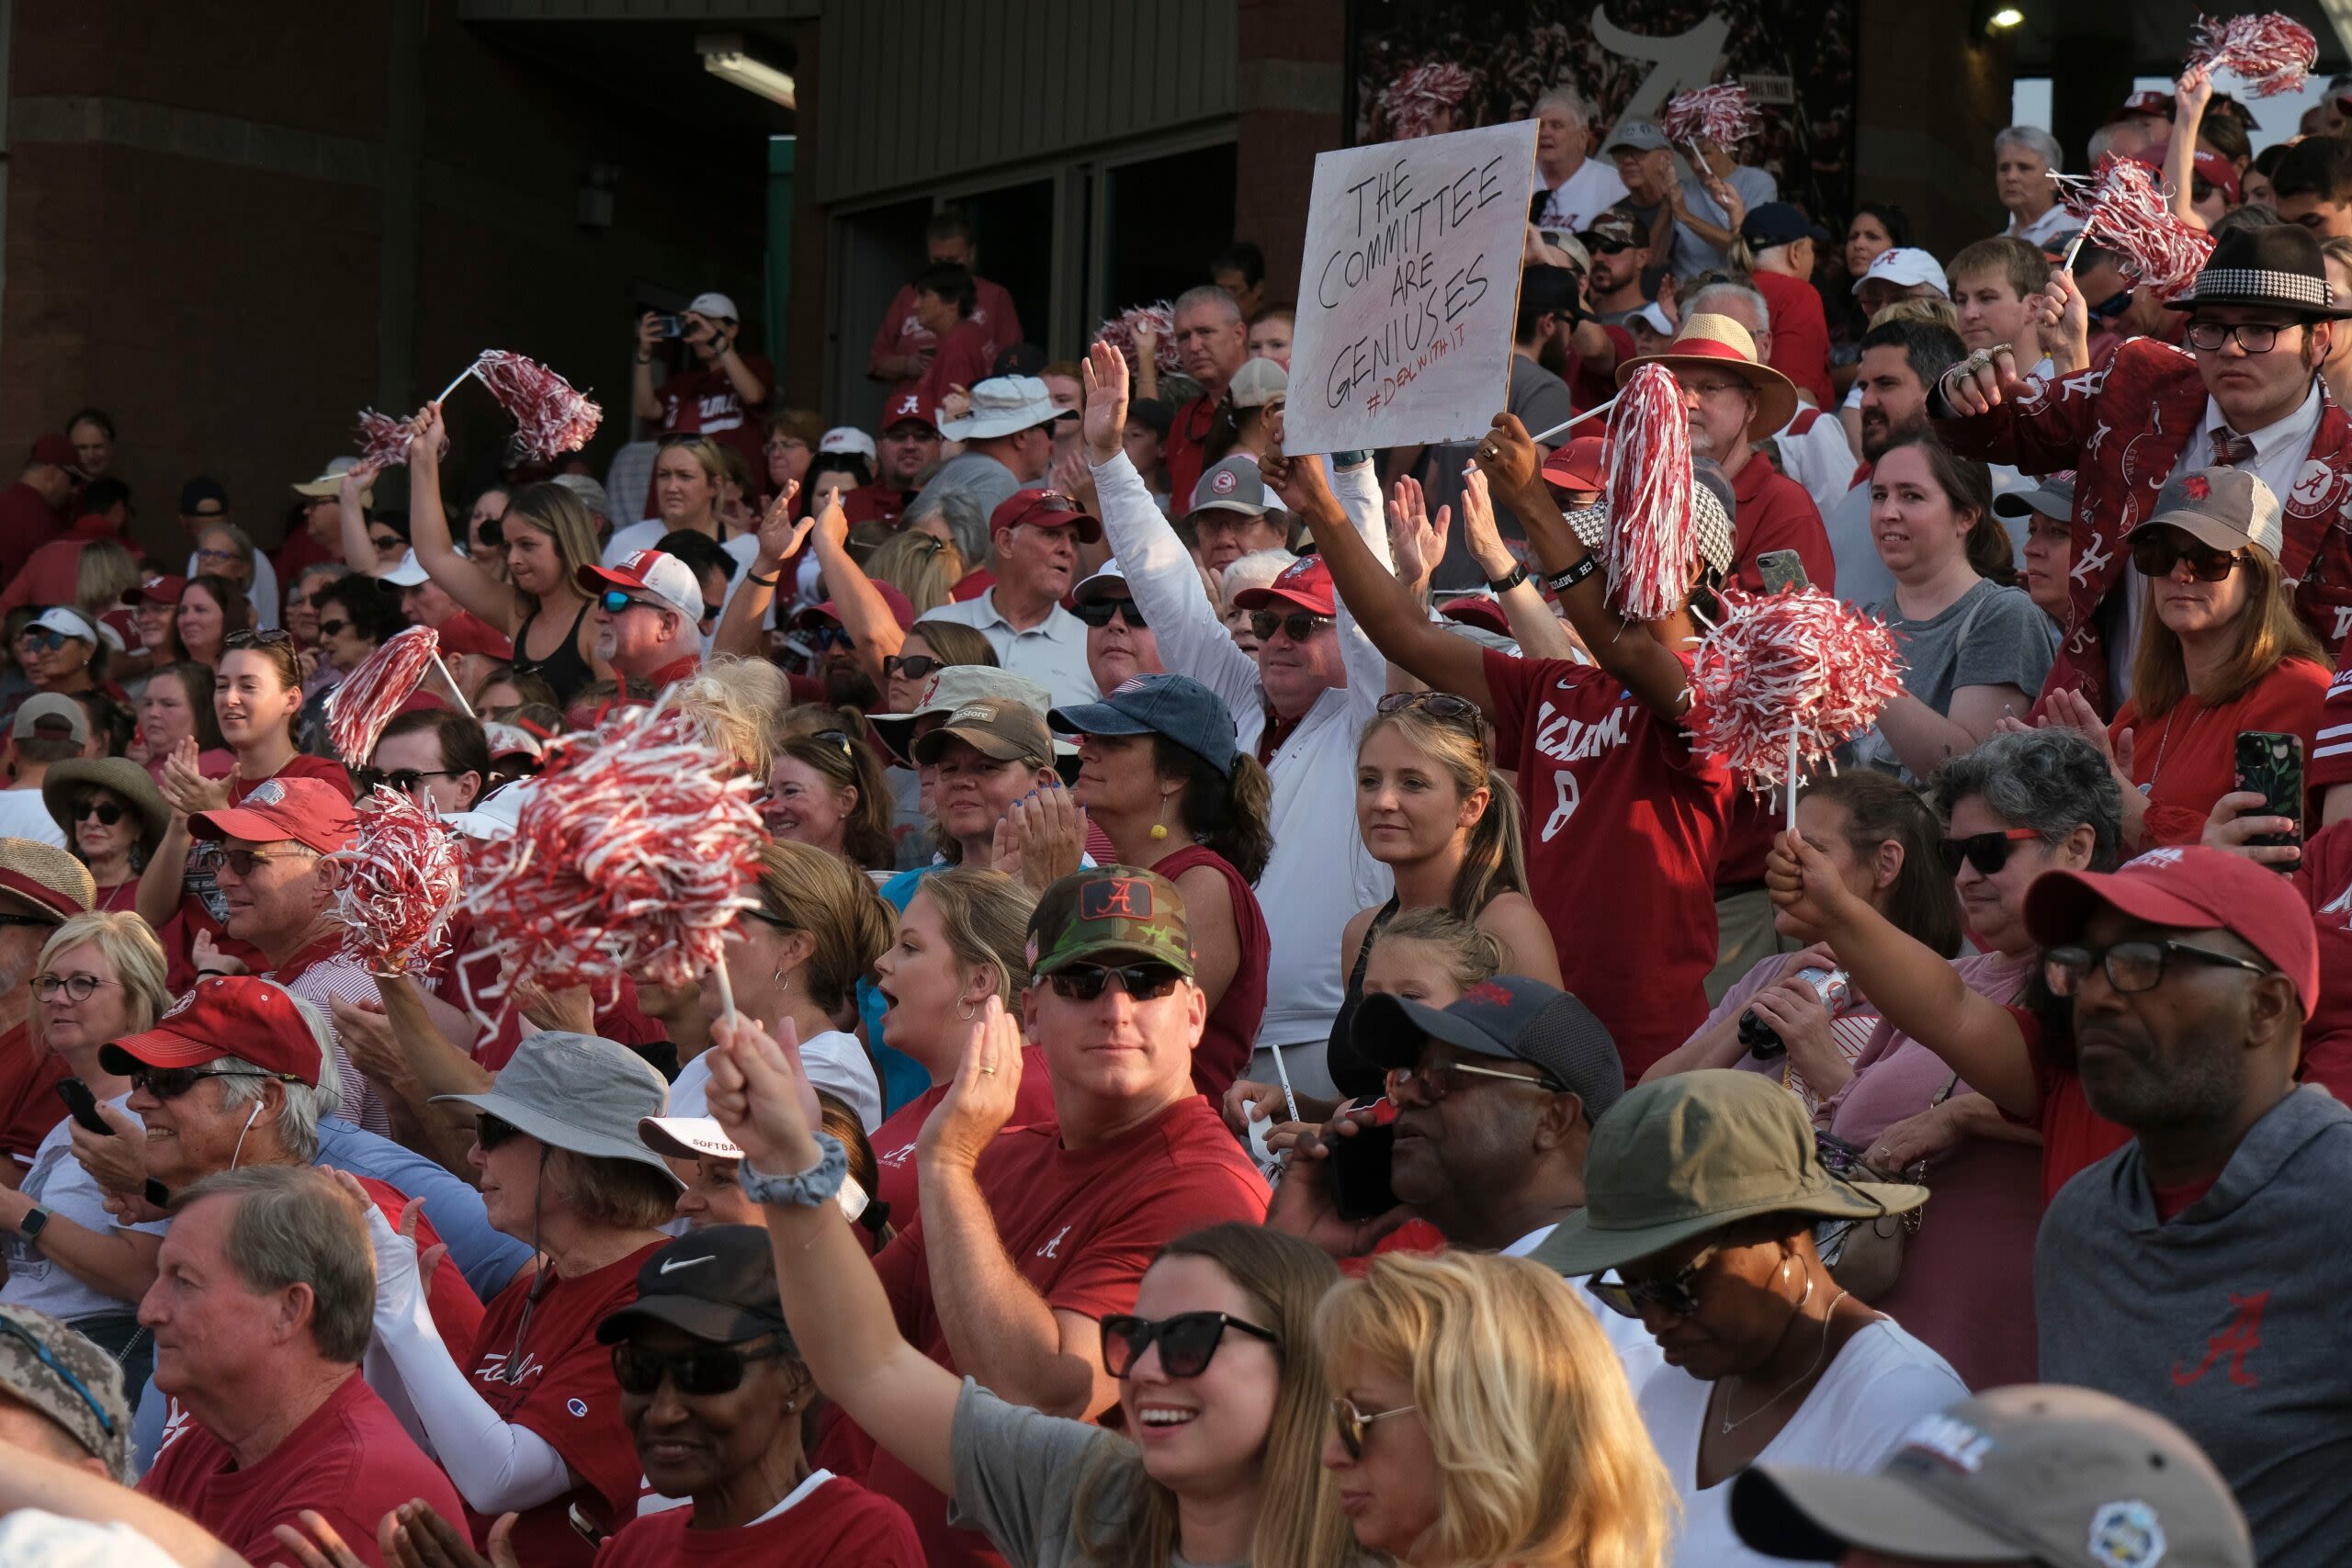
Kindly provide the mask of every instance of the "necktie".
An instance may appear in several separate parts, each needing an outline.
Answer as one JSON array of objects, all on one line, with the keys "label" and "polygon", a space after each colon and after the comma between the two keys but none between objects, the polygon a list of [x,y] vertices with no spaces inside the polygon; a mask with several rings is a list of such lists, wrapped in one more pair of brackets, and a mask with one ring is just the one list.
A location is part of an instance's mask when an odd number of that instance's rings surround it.
[{"label": "necktie", "polygon": [[2213,455],[2212,462],[2215,467],[2235,467],[2250,461],[2255,455],[2255,446],[2249,437],[2241,434],[2223,424],[2215,426],[2211,436]]}]

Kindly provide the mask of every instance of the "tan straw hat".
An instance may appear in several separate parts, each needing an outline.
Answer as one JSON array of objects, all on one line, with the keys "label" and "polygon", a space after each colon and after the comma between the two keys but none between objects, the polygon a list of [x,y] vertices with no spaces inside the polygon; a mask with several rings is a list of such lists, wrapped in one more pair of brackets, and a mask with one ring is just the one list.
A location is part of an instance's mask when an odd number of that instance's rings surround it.
[{"label": "tan straw hat", "polygon": [[1794,387],[1782,373],[1758,361],[1751,333],[1736,321],[1725,316],[1703,312],[1688,317],[1668,346],[1656,354],[1621,360],[1614,378],[1622,388],[1640,366],[1656,363],[1673,370],[1706,368],[1727,370],[1746,379],[1757,395],[1758,404],[1749,427],[1750,438],[1760,439],[1780,431],[1793,415],[1798,402]]},{"label": "tan straw hat", "polygon": [[92,908],[96,889],[90,873],[81,861],[62,848],[34,840],[0,837],[0,912],[8,912],[17,906],[56,923]]},{"label": "tan straw hat", "polygon": [[1595,1122],[1586,1162],[1587,1207],[1569,1214],[1531,1256],[1566,1276],[1581,1276],[1623,1267],[1747,1218],[1770,1213],[1806,1214],[1829,1219],[1871,1219],[1914,1209],[1928,1199],[1925,1187],[1843,1181],[1827,1174],[1817,1158],[1815,1131],[1797,1099],[1765,1075],[1717,1068],[1680,1074],[1632,1089]]}]

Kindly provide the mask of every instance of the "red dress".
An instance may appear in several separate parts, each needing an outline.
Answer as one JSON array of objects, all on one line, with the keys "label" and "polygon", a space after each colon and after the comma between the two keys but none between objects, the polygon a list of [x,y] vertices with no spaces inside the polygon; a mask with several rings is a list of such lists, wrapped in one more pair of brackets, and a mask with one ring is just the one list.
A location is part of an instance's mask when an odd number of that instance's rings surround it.
[{"label": "red dress", "polygon": [[1265,1006],[1271,935],[1253,891],[1232,864],[1204,845],[1193,843],[1162,859],[1151,869],[1171,882],[1189,870],[1206,866],[1225,877],[1233,908],[1239,947],[1239,962],[1227,989],[1210,1013],[1193,1057],[1193,1082],[1213,1103],[1221,1103],[1226,1089],[1248,1067]]}]

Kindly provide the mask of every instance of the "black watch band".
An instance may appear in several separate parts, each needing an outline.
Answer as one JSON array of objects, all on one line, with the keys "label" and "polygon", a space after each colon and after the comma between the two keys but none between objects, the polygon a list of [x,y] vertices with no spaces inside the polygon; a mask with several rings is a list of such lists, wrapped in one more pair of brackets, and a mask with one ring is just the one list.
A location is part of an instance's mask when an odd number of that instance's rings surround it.
[{"label": "black watch band", "polygon": [[1598,554],[1588,554],[1585,558],[1573,566],[1546,579],[1546,585],[1556,595],[1565,593],[1598,571],[1601,563]]},{"label": "black watch band", "polygon": [[1487,584],[1489,591],[1498,597],[1510,592],[1530,580],[1530,571],[1523,562],[1519,564],[1505,577],[1498,579],[1489,579]]},{"label": "black watch band", "polygon": [[745,578],[747,583],[763,588],[774,589],[778,585],[780,579],[780,572],[775,576],[762,577],[754,573],[747,572]]}]

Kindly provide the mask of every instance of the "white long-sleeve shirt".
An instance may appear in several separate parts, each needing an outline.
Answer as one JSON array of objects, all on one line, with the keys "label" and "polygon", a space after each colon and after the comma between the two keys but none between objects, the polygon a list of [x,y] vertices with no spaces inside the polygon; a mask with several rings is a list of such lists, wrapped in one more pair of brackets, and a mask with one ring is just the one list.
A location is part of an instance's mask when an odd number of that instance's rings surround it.
[{"label": "white long-sleeve shirt", "polygon": [[[1267,1001],[1258,1045],[1321,1044],[1328,1037],[1345,989],[1339,946],[1345,924],[1357,910],[1385,902],[1394,888],[1391,874],[1364,848],[1352,806],[1358,738],[1386,688],[1387,662],[1340,603],[1336,626],[1349,685],[1327,689],[1282,742],[1271,761],[1272,853],[1255,890],[1272,935]],[[1106,535],[1127,579],[1129,591],[1155,632],[1163,666],[1205,685],[1225,700],[1236,721],[1238,748],[1254,754],[1266,721],[1265,699],[1256,661],[1238,647],[1205,593],[1192,558],[1123,454],[1093,470]],[[1332,468],[1332,488],[1347,516],[1385,568],[1391,560],[1379,492],[1370,463]]]}]

